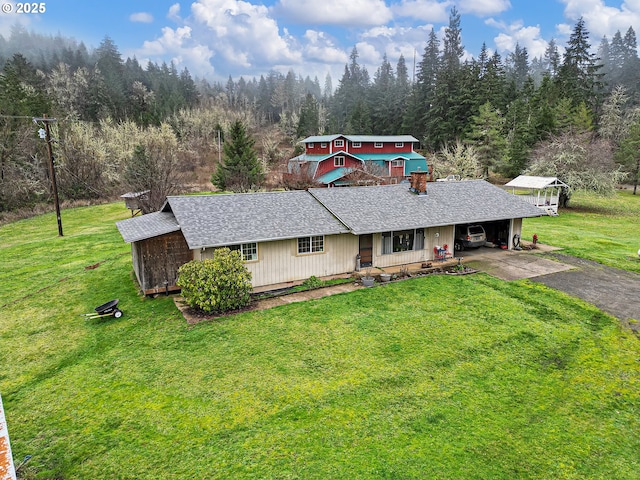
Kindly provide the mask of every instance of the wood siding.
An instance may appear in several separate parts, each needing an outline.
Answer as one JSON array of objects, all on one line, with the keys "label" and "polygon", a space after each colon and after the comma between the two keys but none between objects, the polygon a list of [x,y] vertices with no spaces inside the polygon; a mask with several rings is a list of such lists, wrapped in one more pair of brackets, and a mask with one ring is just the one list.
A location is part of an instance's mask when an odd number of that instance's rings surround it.
[{"label": "wood siding", "polygon": [[[441,246],[445,244],[449,245],[449,249],[453,254],[454,226],[439,227],[425,228],[425,242],[424,249],[402,252],[397,252],[389,254],[382,254],[382,233],[374,234],[374,257],[373,262],[374,266],[382,268],[387,267],[429,261],[433,261],[435,257],[433,249],[436,245]],[[440,235],[437,238],[436,233]]]},{"label": "wood siding", "polygon": [[193,255],[186,242],[181,232],[173,232],[168,234],[132,243],[132,259],[136,276],[142,290],[147,294],[162,292],[168,287],[170,291],[176,289],[177,272],[180,266],[193,259]]},{"label": "wood siding", "polygon": [[[358,237],[351,234],[324,236],[324,252],[298,255],[297,250],[297,239],[282,240],[258,244],[258,260],[245,262],[246,267],[252,273],[252,286],[257,287],[305,280],[312,276],[317,277],[349,273],[355,271],[355,263],[359,248]],[[208,249],[203,252],[198,252],[198,259],[212,258],[214,249]]]},{"label": "wood siding", "polygon": [[315,175],[315,179],[331,171],[340,168],[362,169],[362,162],[349,156],[344,155],[344,165],[340,166],[334,166],[334,157],[328,158],[319,163]]}]

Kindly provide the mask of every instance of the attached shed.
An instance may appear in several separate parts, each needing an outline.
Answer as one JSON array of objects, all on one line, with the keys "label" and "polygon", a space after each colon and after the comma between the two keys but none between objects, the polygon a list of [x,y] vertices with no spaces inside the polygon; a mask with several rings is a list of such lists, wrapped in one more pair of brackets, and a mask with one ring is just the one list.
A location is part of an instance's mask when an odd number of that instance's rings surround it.
[{"label": "attached shed", "polygon": [[125,241],[132,244],[132,258],[133,266],[139,285],[145,294],[153,294],[163,292],[180,290],[176,285],[179,267],[193,259],[193,253],[189,247],[173,214],[161,211],[152,213],[133,219],[126,220],[116,223]]},{"label": "attached shed", "polygon": [[558,216],[558,207],[562,202],[562,196],[567,194],[569,186],[555,177],[547,177],[520,175],[506,184],[505,187],[511,189],[513,194],[544,211],[547,215],[554,216]]}]

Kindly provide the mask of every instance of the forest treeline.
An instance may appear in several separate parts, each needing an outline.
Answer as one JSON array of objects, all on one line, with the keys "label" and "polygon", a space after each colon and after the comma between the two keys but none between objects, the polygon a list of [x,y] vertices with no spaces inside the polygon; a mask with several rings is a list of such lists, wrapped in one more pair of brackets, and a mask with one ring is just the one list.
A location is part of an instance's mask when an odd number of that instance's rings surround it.
[{"label": "forest treeline", "polygon": [[630,27],[592,48],[583,19],[578,20],[562,53],[555,40],[551,40],[543,56],[530,59],[527,49],[518,45],[505,59],[482,44],[478,57],[465,61],[459,13],[453,8],[442,40],[431,30],[421,56],[410,70],[403,56],[393,66],[386,57],[372,75],[360,63],[355,47],[335,88],[329,75],[322,81],[290,71],[286,74],[274,71],[256,78],[214,82],[193,78],[187,68],[179,72],[173,63],[140,65],[136,58],[123,58],[114,42],[107,36],[94,51],[70,38],[45,36],[15,26],[7,39],[0,36],[0,134],[0,212],[47,200],[50,194],[46,147],[30,117],[53,116],[53,148],[63,199],[102,198],[139,186],[126,179],[132,161],[142,155],[147,159],[149,175],[163,171],[165,188],[175,192],[200,169],[214,172],[220,154],[219,143],[235,120],[241,120],[250,132],[260,137],[258,148],[263,169],[277,171],[298,146],[298,140],[313,134],[411,134],[419,139],[424,154],[430,156],[438,174],[462,173],[464,177],[514,176],[524,172],[561,176],[575,187],[607,192],[621,181],[638,182],[640,131],[640,68],[635,31]]}]

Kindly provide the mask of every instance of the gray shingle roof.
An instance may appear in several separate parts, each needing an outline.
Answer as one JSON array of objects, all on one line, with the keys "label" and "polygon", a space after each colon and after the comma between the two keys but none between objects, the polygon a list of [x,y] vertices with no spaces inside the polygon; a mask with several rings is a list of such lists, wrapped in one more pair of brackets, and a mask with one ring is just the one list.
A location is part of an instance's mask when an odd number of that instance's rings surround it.
[{"label": "gray shingle roof", "polygon": [[328,235],[348,232],[349,230],[310,195],[305,191],[286,191],[280,192],[194,196],[181,196],[169,197],[167,201],[181,228],[190,249],[292,238],[316,235]]},{"label": "gray shingle roof", "polygon": [[155,212],[149,214],[116,222],[116,225],[126,243],[130,243],[181,230],[174,216],[171,212]]},{"label": "gray shingle roof", "polygon": [[382,186],[324,189],[320,188],[310,189],[310,193],[351,229],[354,234],[359,234],[435,226],[481,222],[541,216],[542,212],[537,208],[509,193],[482,180],[476,181],[446,182],[430,182],[427,186],[427,195],[417,195],[409,191],[409,186],[405,184]]},{"label": "gray shingle roof", "polygon": [[126,242],[135,242],[181,229],[190,249],[294,238],[305,236],[347,233],[361,234],[435,226],[481,222],[541,216],[542,210],[513,195],[482,180],[454,182],[428,182],[426,195],[417,195],[409,191],[409,185],[405,183],[396,185],[363,187],[329,188],[317,188],[306,191],[292,191],[259,193],[169,197],[162,211],[118,222],[117,226]]}]

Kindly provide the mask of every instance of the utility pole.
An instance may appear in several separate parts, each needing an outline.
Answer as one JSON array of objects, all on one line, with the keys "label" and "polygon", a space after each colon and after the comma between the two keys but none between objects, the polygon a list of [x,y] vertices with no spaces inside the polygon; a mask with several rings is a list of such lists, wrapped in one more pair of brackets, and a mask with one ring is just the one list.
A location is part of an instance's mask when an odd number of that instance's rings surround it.
[{"label": "utility pole", "polygon": [[60,209],[56,178],[53,153],[51,142],[50,128],[49,124],[58,120],[54,118],[48,118],[45,113],[42,118],[33,118],[34,123],[40,121],[44,123],[44,138],[46,142],[49,161],[50,176],[51,180],[58,227],[58,233],[61,238],[63,233]]}]

